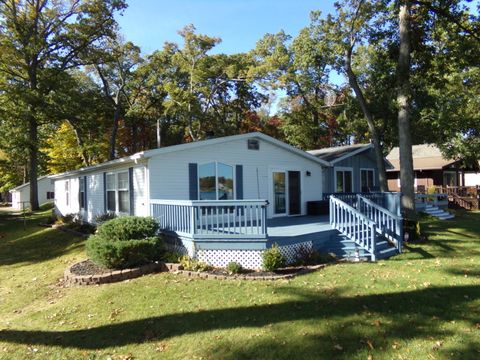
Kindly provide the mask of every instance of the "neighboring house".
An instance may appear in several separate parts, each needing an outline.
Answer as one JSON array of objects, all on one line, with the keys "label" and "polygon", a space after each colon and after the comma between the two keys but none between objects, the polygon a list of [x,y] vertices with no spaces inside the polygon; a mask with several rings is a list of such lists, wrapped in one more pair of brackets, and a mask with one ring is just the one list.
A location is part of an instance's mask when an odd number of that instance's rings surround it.
[{"label": "neighboring house", "polygon": [[[473,169],[466,168],[462,167],[462,162],[458,160],[444,158],[441,152],[435,145],[426,144],[412,146],[413,165],[415,173],[415,188],[424,190],[434,186],[439,187],[454,186],[476,186],[480,185],[480,174]],[[388,185],[390,191],[400,191],[400,183],[399,176],[400,172],[399,151],[398,147],[392,149],[387,158],[393,166],[392,168],[387,170]]]},{"label": "neighboring house", "polygon": [[357,144],[353,145],[341,146],[307,151],[311,154],[322,160],[328,162],[331,166],[325,169],[323,183],[324,193],[350,193],[367,192],[379,189],[379,175],[376,163],[373,144]]},{"label": "neighboring house", "polygon": [[[16,209],[29,208],[30,206],[30,183],[26,183],[10,190],[12,201],[11,199],[12,208]],[[38,200],[40,205],[50,202],[54,202],[54,188],[53,181],[47,176],[42,176],[37,179],[38,193]]]},{"label": "neighboring house", "polygon": [[[216,266],[225,266],[230,261],[237,261],[247,268],[257,268],[261,266],[261,253],[274,243],[279,244],[281,250],[289,260],[293,261],[299,249],[313,248],[324,251],[337,251],[342,256],[363,255],[373,258],[394,254],[387,244],[372,245],[378,240],[374,237],[367,241],[367,236],[374,236],[372,231],[355,235],[348,241],[337,241],[343,238],[339,231],[332,227],[327,216],[307,218],[298,216],[307,214],[307,203],[322,200],[324,193],[323,177],[329,168],[336,165],[261,133],[250,133],[172,146],[140,152],[131,156],[52,176],[55,181],[55,207],[58,214],[75,214],[85,221],[94,222],[97,216],[108,213],[152,216],[157,219],[170,247]],[[355,225],[355,220],[362,221],[365,217],[352,218],[352,224],[348,226],[348,231],[362,231],[362,224]],[[376,184],[367,175],[366,186]],[[342,207],[342,201],[338,200],[335,204]],[[350,211],[350,207],[335,212]],[[336,220],[337,228],[344,225]],[[396,229],[401,229],[393,218]],[[363,245],[362,252],[357,251]],[[377,251],[387,251],[381,254]],[[333,240],[334,246],[329,245]]]}]

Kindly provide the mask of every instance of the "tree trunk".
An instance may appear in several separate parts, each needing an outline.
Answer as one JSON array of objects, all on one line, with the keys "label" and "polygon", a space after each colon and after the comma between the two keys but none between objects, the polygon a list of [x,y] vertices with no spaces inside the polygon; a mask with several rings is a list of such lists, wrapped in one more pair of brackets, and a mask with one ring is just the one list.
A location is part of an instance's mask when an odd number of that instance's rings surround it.
[{"label": "tree trunk", "polygon": [[410,1],[403,1],[400,3],[399,16],[400,48],[397,69],[397,86],[398,119],[399,141],[400,169],[400,180],[402,195],[402,210],[406,218],[414,220],[416,218],[415,209],[414,177],[412,151],[412,145],[410,125],[410,84],[409,80],[410,64],[410,38],[409,34],[410,26]]},{"label": "tree trunk", "polygon": [[345,55],[346,70],[350,86],[352,87],[362,110],[368,125],[374,147],[375,158],[378,170],[380,190],[385,193],[388,189],[384,159],[382,147],[377,130],[374,123],[372,114],[370,112],[365,98],[354,73],[351,66],[352,49],[350,48]]},{"label": "tree trunk", "polygon": [[121,110],[119,105],[116,105],[114,113],[113,123],[109,144],[109,152],[108,159],[110,160],[114,160],[115,158],[115,153],[116,141],[118,129]]},{"label": "tree trunk", "polygon": [[80,130],[76,127],[72,121],[68,120],[67,121],[70,125],[74,131],[77,143],[80,149],[81,153],[80,152],[82,159],[84,167],[85,166],[90,166],[90,162],[88,154],[85,149],[82,135],[80,134]]},{"label": "tree trunk", "polygon": [[161,146],[161,125],[160,118],[157,118],[156,127],[156,136],[157,148],[160,148]]},{"label": "tree trunk", "polygon": [[38,159],[38,125],[34,116],[34,112],[31,108],[31,113],[29,116],[29,171],[30,193],[30,202],[31,210],[35,211],[39,209],[38,194],[37,173]]}]

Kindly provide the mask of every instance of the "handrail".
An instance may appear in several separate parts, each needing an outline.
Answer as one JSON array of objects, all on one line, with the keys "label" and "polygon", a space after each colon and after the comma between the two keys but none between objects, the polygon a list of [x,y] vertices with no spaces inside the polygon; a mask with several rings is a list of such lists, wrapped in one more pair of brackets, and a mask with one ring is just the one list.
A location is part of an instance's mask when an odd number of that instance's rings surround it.
[{"label": "handrail", "polygon": [[174,200],[152,199],[150,203],[151,216],[158,221],[162,231],[174,232],[178,235],[196,239],[216,239],[220,240],[239,239],[263,239],[267,237],[266,214],[267,200],[261,200]]},{"label": "handrail", "polygon": [[455,193],[449,193],[449,199],[451,196],[452,200],[450,200],[463,208],[469,210],[476,209],[474,208],[478,207],[473,199],[466,199],[460,196]]},{"label": "handrail", "polygon": [[402,249],[403,235],[403,218],[382,207],[370,200],[358,194],[357,208],[362,214],[366,215],[368,219],[374,222],[376,231],[395,244],[395,246],[401,254]]},{"label": "handrail", "polygon": [[331,194],[329,202],[330,206],[330,224],[341,233],[351,239],[358,245],[370,253],[372,261],[375,261],[376,257],[375,249],[376,245],[376,237],[375,224],[364,215],[359,212],[354,208]]}]

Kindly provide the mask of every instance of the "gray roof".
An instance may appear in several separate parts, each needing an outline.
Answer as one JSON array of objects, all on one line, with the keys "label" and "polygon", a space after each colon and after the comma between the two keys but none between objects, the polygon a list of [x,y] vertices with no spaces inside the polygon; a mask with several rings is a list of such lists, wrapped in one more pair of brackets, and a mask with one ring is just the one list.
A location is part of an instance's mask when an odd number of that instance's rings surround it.
[{"label": "gray roof", "polygon": [[[9,192],[11,192],[19,190],[26,187],[30,185],[30,184],[31,183],[27,182],[23,184],[9,190]],[[51,175],[46,175],[37,178],[37,182],[45,178],[47,178]]]},{"label": "gray roof", "polygon": [[373,144],[353,144],[355,145],[350,145],[334,147],[306,151],[309,153],[325,161],[333,163],[337,162],[349,157],[357,154],[366,150],[373,148]]},{"label": "gray roof", "polygon": [[[413,164],[414,170],[428,170],[441,169],[446,166],[457,161],[453,159],[448,159],[444,158],[440,150],[435,145],[429,144],[422,144],[420,145],[413,145],[412,150]],[[392,164],[394,168],[389,171],[400,171],[399,152],[399,148],[395,146],[387,156],[387,158]]]},{"label": "gray roof", "polygon": [[306,152],[260,132],[253,132],[244,134],[222,137],[181,144],[155,149],[143,151],[132,155],[92,166],[66,172],[61,174],[51,175],[52,178],[56,179],[112,167],[136,163],[154,156],[179,151],[196,149],[196,148],[209,145],[214,145],[226,142],[244,139],[256,138],[260,139],[315,162],[323,166],[330,166],[330,164],[322,159],[314,156]]}]

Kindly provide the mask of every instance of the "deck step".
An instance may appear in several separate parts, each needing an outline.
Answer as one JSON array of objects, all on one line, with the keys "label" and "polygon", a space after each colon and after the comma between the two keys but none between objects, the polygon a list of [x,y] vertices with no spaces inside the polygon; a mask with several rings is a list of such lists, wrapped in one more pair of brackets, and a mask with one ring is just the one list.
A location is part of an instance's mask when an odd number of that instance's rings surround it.
[{"label": "deck step", "polygon": [[442,220],[447,220],[451,219],[455,217],[454,215],[435,206],[429,205],[427,205],[424,210],[424,212],[430,215],[438,218]]}]

